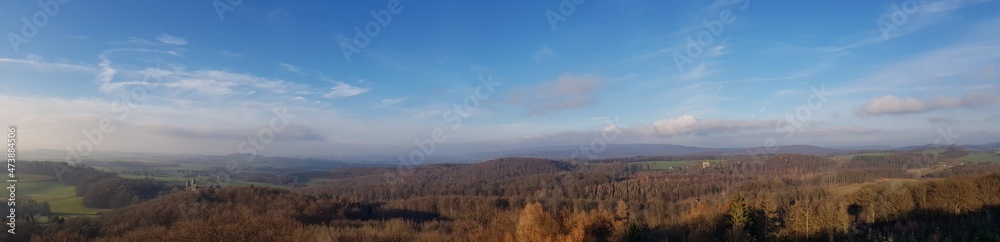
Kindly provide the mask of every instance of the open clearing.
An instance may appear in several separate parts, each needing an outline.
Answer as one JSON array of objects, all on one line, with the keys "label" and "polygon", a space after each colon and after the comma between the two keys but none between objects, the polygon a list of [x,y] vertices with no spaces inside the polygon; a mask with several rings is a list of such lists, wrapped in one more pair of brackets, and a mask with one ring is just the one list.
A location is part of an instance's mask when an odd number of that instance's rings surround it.
[{"label": "open clearing", "polygon": [[[29,197],[40,202],[48,202],[54,215],[66,217],[82,215],[93,215],[103,211],[111,211],[108,209],[96,209],[84,207],[82,203],[82,197],[76,197],[76,187],[64,185],[51,176],[23,174],[25,175],[18,174],[17,188],[16,192],[17,197]],[[9,196],[9,191],[5,190],[5,196]]]},{"label": "open clearing", "polygon": [[862,188],[869,185],[882,184],[886,183],[891,184],[895,186],[901,184],[921,181],[920,179],[904,178],[886,178],[882,179],[878,179],[874,181],[870,181],[862,183],[857,183],[845,185],[834,187],[829,188],[829,191],[833,194],[841,196],[852,194],[858,191]]},{"label": "open clearing", "polygon": [[973,163],[1000,163],[1000,156],[992,153],[981,153],[977,152],[977,153],[968,155],[958,158],[959,161]]}]

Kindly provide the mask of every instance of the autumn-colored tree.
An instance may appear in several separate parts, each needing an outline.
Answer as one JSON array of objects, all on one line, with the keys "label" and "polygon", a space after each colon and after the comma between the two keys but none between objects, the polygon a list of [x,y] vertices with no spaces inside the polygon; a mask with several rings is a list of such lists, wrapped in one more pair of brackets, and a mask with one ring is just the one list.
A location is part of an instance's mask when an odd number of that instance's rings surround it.
[{"label": "autumn-colored tree", "polygon": [[515,237],[517,241],[526,242],[546,242],[555,241],[559,233],[559,226],[553,218],[547,213],[543,209],[541,204],[536,202],[525,206],[520,215],[516,226]]},{"label": "autumn-colored tree", "polygon": [[560,241],[567,242],[579,242],[602,241],[607,241],[611,235],[615,218],[605,210],[601,209],[593,212],[589,212],[579,211],[573,214],[568,221],[568,233],[560,237]]}]

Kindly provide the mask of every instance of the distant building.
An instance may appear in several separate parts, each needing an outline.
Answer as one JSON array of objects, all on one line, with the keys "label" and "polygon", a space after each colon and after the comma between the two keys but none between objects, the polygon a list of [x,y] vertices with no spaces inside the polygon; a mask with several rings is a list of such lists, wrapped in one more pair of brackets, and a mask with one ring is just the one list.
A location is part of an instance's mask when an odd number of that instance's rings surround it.
[{"label": "distant building", "polygon": [[198,190],[198,189],[207,187],[208,186],[202,185],[198,185],[196,182],[196,178],[188,178],[190,179],[186,179],[185,190]]},{"label": "distant building", "polygon": [[710,162],[708,161],[703,161],[702,164],[703,169],[706,168],[710,167]]}]

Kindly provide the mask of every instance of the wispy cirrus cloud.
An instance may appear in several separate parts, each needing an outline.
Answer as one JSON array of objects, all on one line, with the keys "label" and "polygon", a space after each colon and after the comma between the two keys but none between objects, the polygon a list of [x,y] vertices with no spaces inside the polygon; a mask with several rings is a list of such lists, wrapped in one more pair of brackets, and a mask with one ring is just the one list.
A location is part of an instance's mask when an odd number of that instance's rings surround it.
[{"label": "wispy cirrus cloud", "polygon": [[547,60],[555,57],[555,54],[553,50],[547,46],[543,46],[543,47],[534,53],[533,58],[536,63],[545,61]]},{"label": "wispy cirrus cloud", "polygon": [[381,102],[381,106],[389,106],[397,104],[402,102],[408,99],[408,97],[403,97],[399,98],[394,98],[382,99]]},{"label": "wispy cirrus cloud", "polygon": [[187,45],[188,41],[184,38],[179,37],[170,35],[168,34],[162,34],[156,37],[156,39],[162,43],[170,45]]},{"label": "wispy cirrus cloud", "polygon": [[336,82],[334,87],[331,88],[329,92],[323,95],[323,97],[328,98],[336,98],[356,96],[371,90],[370,88],[364,88],[356,86],[351,85],[343,82]]},{"label": "wispy cirrus cloud", "polygon": [[293,72],[301,74],[304,74],[300,68],[294,65],[286,63],[278,63],[278,66],[283,69],[287,71]]}]

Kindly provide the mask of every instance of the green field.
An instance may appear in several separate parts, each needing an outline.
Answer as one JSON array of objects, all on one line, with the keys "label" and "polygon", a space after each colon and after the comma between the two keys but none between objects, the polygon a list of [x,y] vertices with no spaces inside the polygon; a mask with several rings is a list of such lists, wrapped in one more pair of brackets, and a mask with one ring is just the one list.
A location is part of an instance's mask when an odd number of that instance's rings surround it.
[{"label": "green field", "polygon": [[1000,163],[1000,156],[993,153],[982,153],[976,152],[978,153],[968,155],[958,158],[959,161],[973,163]]},{"label": "green field", "polygon": [[[82,197],[77,197],[75,192],[76,190],[74,186],[67,186],[57,181],[54,177],[39,175],[19,174],[16,188],[17,197],[29,197],[40,202],[48,202],[53,213],[58,216],[62,216],[93,215],[103,211],[111,211],[107,209],[96,209],[84,207],[82,203]],[[9,191],[5,189],[5,196],[9,196]]]},{"label": "green field", "polygon": [[[633,167],[637,167],[641,169],[660,170],[668,170],[672,167],[676,168],[691,165],[695,165],[700,167],[701,163],[707,160],[684,160],[680,161],[658,161],[640,162],[630,163]],[[716,165],[726,162],[723,160],[708,160],[712,165]]]}]

